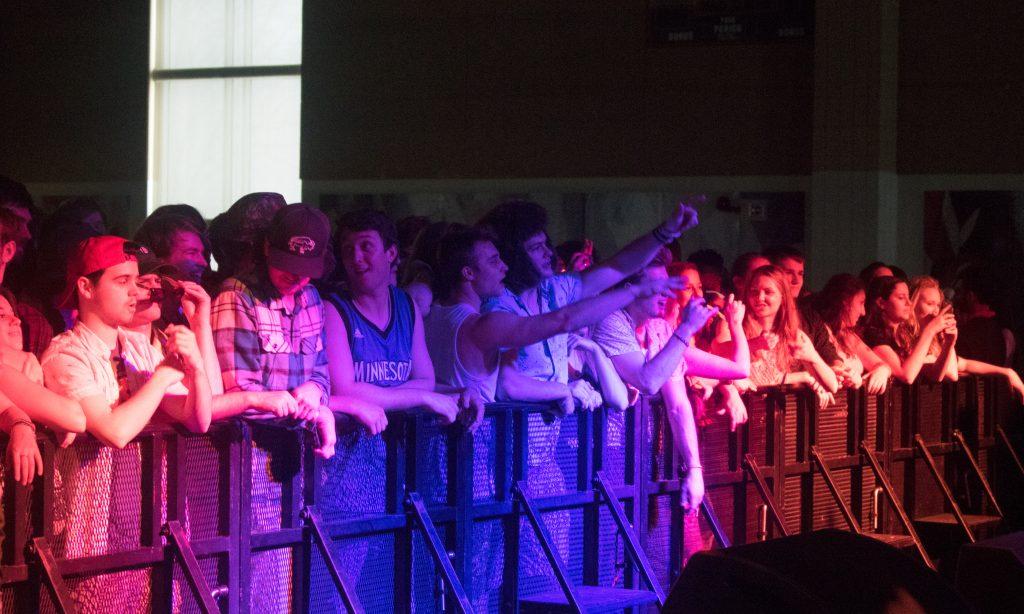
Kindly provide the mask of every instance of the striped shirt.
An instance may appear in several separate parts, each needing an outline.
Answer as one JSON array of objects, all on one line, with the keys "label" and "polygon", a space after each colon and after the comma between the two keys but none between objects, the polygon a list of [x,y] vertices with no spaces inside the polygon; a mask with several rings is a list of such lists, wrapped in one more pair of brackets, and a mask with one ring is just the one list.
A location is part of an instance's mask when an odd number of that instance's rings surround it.
[{"label": "striped shirt", "polygon": [[253,283],[232,279],[221,287],[227,288],[218,295],[212,306],[212,321],[215,344],[221,368],[225,392],[240,391],[278,391],[291,390],[310,381],[321,389],[321,404],[328,405],[330,391],[324,335],[324,309],[318,290],[308,285],[295,295],[294,309],[289,313],[280,296],[269,282]]}]

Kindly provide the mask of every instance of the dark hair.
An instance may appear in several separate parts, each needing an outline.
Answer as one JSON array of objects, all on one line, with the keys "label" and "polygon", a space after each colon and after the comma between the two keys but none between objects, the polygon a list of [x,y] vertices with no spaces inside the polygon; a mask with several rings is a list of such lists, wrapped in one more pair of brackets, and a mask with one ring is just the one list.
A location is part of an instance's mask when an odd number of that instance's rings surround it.
[{"label": "dark hair", "polygon": [[[512,200],[500,204],[491,209],[480,221],[478,225],[489,229],[496,238],[495,244],[503,260],[509,269],[505,279],[506,286],[516,294],[540,284],[541,275],[530,259],[524,247],[524,242],[537,234],[546,233],[548,219],[546,210],[537,203],[521,200]],[[554,252],[552,248],[552,266],[556,265]],[[550,248],[550,238],[548,244]]]},{"label": "dark hair", "polygon": [[380,237],[385,249],[398,245],[397,229],[392,219],[380,210],[364,209],[343,214],[338,220],[334,238],[334,245],[336,250],[340,247],[346,235],[357,232],[368,231],[376,231]]},{"label": "dark hair", "polygon": [[13,292],[11,292],[8,288],[0,286],[0,295],[7,300],[16,316],[17,314],[17,308],[18,302]]},{"label": "dark hair", "polygon": [[152,215],[146,219],[134,235],[134,241],[141,243],[149,247],[158,258],[165,259],[169,257],[173,248],[176,233],[184,232],[193,233],[200,237],[204,245],[204,251],[208,244],[203,232],[198,228],[186,217],[172,214],[163,214],[158,216]]},{"label": "dark hair", "polygon": [[196,208],[190,205],[181,203],[183,204],[169,204],[158,207],[151,212],[147,220],[167,216],[185,217],[193,226],[199,230],[201,234],[206,232],[208,228],[206,220]]},{"label": "dark hair", "polygon": [[695,264],[698,270],[711,269],[716,269],[720,271],[724,270],[724,258],[720,253],[712,249],[702,249],[691,253],[685,261]]},{"label": "dark hair", "polygon": [[11,241],[16,241],[20,238],[19,229],[23,223],[20,217],[8,209],[0,206],[0,247]]},{"label": "dark hair", "polygon": [[858,276],[865,286],[866,287],[870,287],[872,281],[875,277],[875,272],[882,268],[890,268],[888,265],[880,261],[874,261],[867,265],[859,272]]},{"label": "dark hair", "polygon": [[801,263],[805,263],[805,256],[802,251],[794,247],[786,245],[778,245],[767,248],[763,252],[763,256],[767,258],[771,263],[778,266],[783,259],[791,259]]},{"label": "dark hair", "polygon": [[899,284],[907,284],[906,280],[891,276],[875,277],[868,286],[866,298],[867,304],[867,316],[865,322],[865,329],[870,329],[888,340],[896,352],[902,357],[908,356],[912,349],[916,334],[913,318],[909,321],[901,322],[897,325],[895,334],[891,333],[891,328],[886,324],[882,311],[877,304],[878,299],[887,300]]},{"label": "dark hair", "polygon": [[830,328],[844,351],[848,351],[848,346],[844,342],[844,329],[848,328],[842,320],[845,305],[860,292],[865,292],[864,283],[856,276],[846,273],[842,273],[831,277],[820,292],[814,297],[814,305],[823,320]]},{"label": "dark hair", "polygon": [[747,252],[738,256],[734,261],[730,270],[730,276],[733,278],[739,277],[741,278],[745,277],[752,262],[757,258],[763,258],[764,256],[759,252]]},{"label": "dark hair", "polygon": [[14,206],[27,209],[35,215],[36,211],[33,200],[25,185],[19,182],[4,176],[0,176],[0,207]]},{"label": "dark hair", "polygon": [[437,297],[443,299],[448,299],[462,282],[462,276],[461,272],[464,267],[476,265],[473,259],[473,252],[476,245],[482,242],[494,242],[494,236],[488,229],[477,227],[460,227],[453,228],[438,241],[436,262],[433,270],[432,289]]}]

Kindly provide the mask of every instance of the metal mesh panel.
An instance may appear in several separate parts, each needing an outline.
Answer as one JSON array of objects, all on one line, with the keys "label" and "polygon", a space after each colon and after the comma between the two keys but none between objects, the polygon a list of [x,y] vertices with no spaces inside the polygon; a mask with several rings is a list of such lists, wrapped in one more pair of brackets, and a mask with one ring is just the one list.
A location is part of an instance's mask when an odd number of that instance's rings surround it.
[{"label": "metal mesh panel", "polygon": [[251,519],[253,533],[274,531],[281,528],[284,515],[284,500],[285,484],[290,483],[302,470],[302,448],[298,437],[292,432],[272,427],[254,426],[252,443],[251,500],[252,510]]},{"label": "metal mesh panel", "polygon": [[0,589],[0,612],[17,612],[16,605],[18,595],[18,589],[14,587],[9,586]]},{"label": "metal mesh panel", "polygon": [[[142,490],[140,445],[136,441],[120,451],[100,445],[96,440],[82,438],[73,446],[57,450],[55,455],[54,540],[54,555],[59,558],[73,558],[127,551],[139,548],[141,544],[141,512]],[[150,575],[148,570],[131,570],[102,576],[80,578],[68,583],[72,598],[82,611],[98,611],[113,606],[125,612],[146,611],[150,598]]]},{"label": "metal mesh panel", "polygon": [[[175,562],[173,574],[174,585],[173,589],[174,611],[183,614],[192,614],[201,612],[198,602],[180,565]],[[199,564],[203,577],[212,591],[221,584],[221,577],[227,578],[227,556],[215,556],[199,559]]]},{"label": "metal mesh panel", "polygon": [[385,509],[386,479],[386,447],[382,435],[370,437],[359,431],[339,434],[335,457],[321,463],[319,510],[325,523],[329,523],[348,516],[369,513],[383,513]]},{"label": "metal mesh panel", "polygon": [[[335,540],[331,545],[334,559],[350,587],[354,587],[357,595],[367,612],[394,612],[395,553],[394,534],[385,534]],[[331,612],[342,611],[341,600],[319,553],[316,549],[311,558],[310,597],[310,612]]]},{"label": "metal mesh panel", "polygon": [[580,412],[555,421],[561,423],[558,435],[557,444],[555,449],[556,461],[565,479],[566,488],[570,490],[576,490],[576,481],[579,449],[578,426],[580,420],[590,419],[589,413]]},{"label": "metal mesh panel", "polygon": [[[602,506],[599,513],[599,557],[600,561],[598,569],[599,585],[604,586],[622,587],[624,582],[623,573],[623,563],[626,555],[623,539],[617,532],[617,527],[611,513],[606,507]],[[623,502],[623,506],[629,514],[629,506],[627,502]]]},{"label": "metal mesh panel", "polygon": [[731,466],[730,441],[733,435],[730,430],[728,420],[717,417],[700,430],[700,453],[705,475],[733,470]]},{"label": "metal mesh panel", "polygon": [[83,614],[116,612],[120,614],[149,612],[150,608],[151,586],[151,574],[148,568],[138,570],[130,570],[81,578],[66,578],[66,584],[78,611]]},{"label": "metal mesh panel", "polygon": [[919,384],[917,388],[918,396],[918,408],[917,425],[918,431],[927,443],[933,443],[942,440],[943,410],[943,386],[936,384]]},{"label": "metal mesh panel", "polygon": [[410,451],[416,454],[417,460],[416,465],[417,469],[415,489],[423,498],[427,505],[443,505],[447,503],[448,465],[448,441],[447,430],[442,428],[434,421],[419,421],[417,427],[419,431],[420,449]]},{"label": "metal mesh panel", "polygon": [[[555,550],[562,559],[569,573],[569,578],[577,584],[582,584],[583,564],[583,515],[580,509],[541,512],[542,517],[554,542]],[[521,530],[522,547],[526,545],[525,531],[530,531],[536,551],[527,558],[521,550],[520,563],[520,586],[519,595],[523,597],[544,591],[558,589],[559,585],[553,571],[536,538],[531,525],[527,524]]]},{"label": "metal mesh panel", "polygon": [[497,459],[495,454],[496,446],[501,444],[497,431],[497,422],[492,418],[487,418],[474,434],[473,439],[473,503],[492,501],[496,498],[496,483]]},{"label": "metal mesh panel", "polygon": [[602,472],[612,485],[621,485],[627,483],[626,468],[627,442],[627,424],[632,418],[635,408],[629,408],[624,411],[607,410],[606,419],[602,465]]},{"label": "metal mesh panel", "polygon": [[502,587],[504,564],[504,541],[503,526],[501,520],[476,521],[473,530],[473,547],[471,553],[472,592],[471,599],[476,612],[497,612],[501,610]]},{"label": "metal mesh panel", "polygon": [[673,538],[673,524],[679,520],[673,517],[673,507],[671,503],[671,497],[661,496],[651,496],[648,502],[648,521],[646,535],[644,541],[644,547],[653,567],[657,580],[664,586],[668,586],[671,581],[670,575],[672,550],[671,545]]},{"label": "metal mesh panel", "polygon": [[185,492],[189,514],[189,531],[191,540],[207,539],[227,533],[227,510],[230,504],[228,494],[227,452],[214,446],[214,438],[188,437],[185,441],[185,455],[181,469],[185,474]]},{"label": "metal mesh panel", "polygon": [[291,548],[253,552],[251,560],[250,607],[253,612],[286,612],[291,611],[293,582],[293,553]]},{"label": "metal mesh panel", "polygon": [[[420,530],[415,530],[413,534],[412,543],[413,548],[412,601],[415,605],[415,613],[430,613],[442,611],[440,607],[441,592],[443,587],[442,574],[437,570],[432,556]],[[434,524],[443,543],[445,544],[446,526],[438,524]]]}]

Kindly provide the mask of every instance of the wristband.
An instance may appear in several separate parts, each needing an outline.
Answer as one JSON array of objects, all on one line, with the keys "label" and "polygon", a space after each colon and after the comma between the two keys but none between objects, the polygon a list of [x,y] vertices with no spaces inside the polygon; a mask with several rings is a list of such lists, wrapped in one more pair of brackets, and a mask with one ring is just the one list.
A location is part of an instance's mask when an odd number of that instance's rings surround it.
[{"label": "wristband", "polygon": [[13,421],[10,427],[11,431],[13,431],[14,427],[18,425],[24,425],[31,429],[34,434],[36,431],[36,427],[32,421],[21,418]]},{"label": "wristband", "polygon": [[692,335],[689,337],[684,337],[679,334],[678,329],[673,332],[673,336],[681,342],[688,347],[690,346],[690,339],[692,339]]},{"label": "wristband", "polygon": [[682,233],[673,233],[665,229],[664,225],[660,225],[652,231],[652,235],[655,239],[657,241],[662,244],[669,244],[679,237]]}]

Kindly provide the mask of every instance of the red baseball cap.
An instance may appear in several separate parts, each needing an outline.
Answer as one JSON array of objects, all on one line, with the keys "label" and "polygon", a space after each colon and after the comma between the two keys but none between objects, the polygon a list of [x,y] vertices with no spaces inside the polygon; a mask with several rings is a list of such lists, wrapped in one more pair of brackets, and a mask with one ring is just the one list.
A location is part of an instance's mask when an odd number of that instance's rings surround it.
[{"label": "red baseball cap", "polygon": [[70,308],[75,304],[77,281],[80,277],[129,261],[138,261],[139,257],[149,254],[148,248],[120,237],[107,235],[88,238],[81,242],[70,255],[67,264],[66,288],[59,301],[57,306],[61,308]]}]

